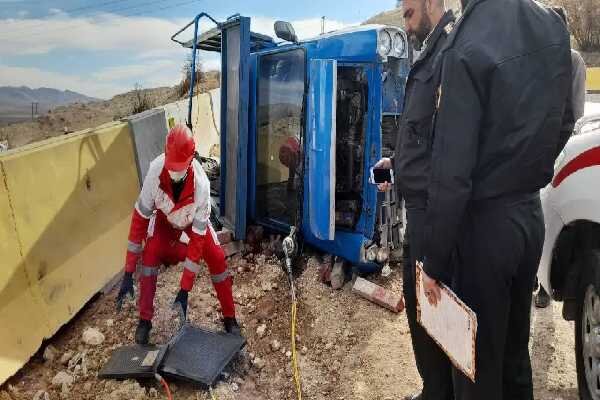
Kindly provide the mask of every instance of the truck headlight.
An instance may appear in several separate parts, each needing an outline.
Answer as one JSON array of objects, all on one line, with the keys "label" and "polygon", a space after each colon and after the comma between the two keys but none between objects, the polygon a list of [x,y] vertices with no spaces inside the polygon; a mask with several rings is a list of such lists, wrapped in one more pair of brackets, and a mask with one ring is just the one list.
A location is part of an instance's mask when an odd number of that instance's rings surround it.
[{"label": "truck headlight", "polygon": [[380,55],[384,57],[390,54],[391,50],[392,50],[393,42],[391,34],[386,30],[382,30],[378,32],[378,51]]},{"label": "truck headlight", "polygon": [[396,54],[398,57],[402,57],[404,55],[406,48],[406,41],[403,35],[399,32],[396,32],[393,38],[393,49]]}]

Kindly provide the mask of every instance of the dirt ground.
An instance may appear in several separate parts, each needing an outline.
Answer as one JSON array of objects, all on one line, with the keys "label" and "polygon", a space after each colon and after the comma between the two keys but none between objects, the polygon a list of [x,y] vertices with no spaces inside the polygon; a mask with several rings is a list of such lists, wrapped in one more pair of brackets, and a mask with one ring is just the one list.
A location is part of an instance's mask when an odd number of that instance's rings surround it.
[{"label": "dirt ground", "polygon": [[[322,261],[320,256],[307,254],[303,260],[303,272],[297,279],[299,300],[298,317],[298,346],[304,399],[369,400],[400,399],[419,390],[421,385],[414,363],[408,327],[404,313],[395,314],[352,294],[350,282],[338,292],[319,282],[318,269]],[[135,305],[130,302],[119,315],[113,310],[117,287],[111,293],[97,297],[65,327],[44,345],[23,369],[0,389],[0,400],[44,399],[43,390],[49,394],[49,399],[131,399],[164,398],[161,388],[153,381],[126,381],[98,380],[97,373],[115,348],[132,342],[137,319]],[[235,278],[235,298],[238,316],[248,342],[246,348],[225,371],[213,392],[216,399],[264,400],[296,399],[291,374],[289,331],[290,308],[288,285],[277,258],[252,253],[230,259],[229,264]],[[573,324],[562,321],[560,303],[543,310],[533,309],[531,350],[533,363],[536,399],[575,400],[577,396],[573,339]],[[159,277],[159,287],[155,304],[157,309],[151,339],[155,343],[164,343],[175,332],[177,324],[169,307],[177,291],[181,270],[179,266],[163,269]],[[221,329],[219,309],[207,272],[202,271],[190,296],[189,317],[194,324],[213,329]],[[179,382],[170,382],[176,399],[202,400],[212,398],[205,389]],[[401,292],[401,278],[399,268],[395,268],[392,276],[386,279],[376,276],[369,278],[395,292]],[[98,328],[106,337],[97,347],[82,342],[82,332],[89,327]],[[62,370],[74,378],[74,384],[63,387],[52,387],[52,379]],[[57,352],[53,360],[44,361],[43,352],[50,344]],[[265,325],[263,337],[258,333],[260,325]]]}]

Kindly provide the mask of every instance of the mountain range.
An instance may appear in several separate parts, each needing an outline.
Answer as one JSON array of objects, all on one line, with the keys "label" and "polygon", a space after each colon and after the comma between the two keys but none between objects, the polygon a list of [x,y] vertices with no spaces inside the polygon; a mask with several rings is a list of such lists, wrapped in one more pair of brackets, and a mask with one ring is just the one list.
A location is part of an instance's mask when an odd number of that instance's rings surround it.
[{"label": "mountain range", "polygon": [[31,119],[32,109],[32,103],[38,103],[37,108],[37,114],[41,115],[56,107],[77,103],[87,103],[101,100],[68,90],[61,90],[50,88],[41,88],[33,89],[24,86],[18,87],[5,86],[0,88],[0,124],[14,122],[18,122]]}]

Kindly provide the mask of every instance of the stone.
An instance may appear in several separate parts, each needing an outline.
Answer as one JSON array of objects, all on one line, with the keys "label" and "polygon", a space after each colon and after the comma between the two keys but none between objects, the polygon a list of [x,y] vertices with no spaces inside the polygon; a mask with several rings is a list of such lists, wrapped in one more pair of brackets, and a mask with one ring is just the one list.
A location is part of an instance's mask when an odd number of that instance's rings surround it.
[{"label": "stone", "polygon": [[237,392],[239,389],[239,387],[237,383],[233,382],[230,386],[231,386],[231,390],[235,392]]},{"label": "stone", "polygon": [[330,273],[329,277],[332,289],[337,290],[341,289],[345,282],[345,275],[344,266],[342,261],[337,261],[333,266]]},{"label": "stone", "polygon": [[301,349],[301,354],[306,355],[308,351],[308,348],[305,346],[304,345]]},{"label": "stone", "polygon": [[158,392],[156,388],[150,388],[148,392],[148,396],[152,398],[158,398]]},{"label": "stone", "polygon": [[74,377],[68,373],[64,371],[60,371],[60,372],[56,374],[52,380],[52,386],[55,387],[63,387],[67,386],[72,385],[74,381]]},{"label": "stone", "polygon": [[60,363],[64,365],[67,365],[73,356],[74,353],[71,351],[67,351],[61,356]]},{"label": "stone", "polygon": [[33,400],[50,400],[50,397],[48,392],[41,390],[40,390],[36,392],[37,393],[33,396]]},{"label": "stone", "polygon": [[114,324],[114,320],[112,319],[107,319],[106,322],[105,321],[107,327],[112,327]]},{"label": "stone", "polygon": [[230,257],[234,255],[242,252],[244,248],[244,243],[241,241],[233,241],[228,243],[221,245],[226,257]]},{"label": "stone", "polygon": [[89,345],[98,345],[102,344],[105,339],[104,335],[96,328],[91,328],[91,327],[84,330],[82,337],[83,342]]},{"label": "stone", "polygon": [[233,239],[233,235],[231,231],[225,228],[223,228],[223,229],[217,232],[217,238],[220,244],[224,245],[231,242]]},{"label": "stone", "polygon": [[289,351],[286,351],[285,355],[287,358],[291,358],[292,354],[292,352],[288,350]]},{"label": "stone", "polygon": [[52,345],[48,345],[44,350],[43,357],[44,360],[48,362],[52,362],[56,357],[58,352],[56,348]]},{"label": "stone", "polygon": [[260,338],[264,337],[266,332],[266,328],[267,328],[265,324],[261,324],[257,329],[256,332],[259,337]]},{"label": "stone", "polygon": [[333,347],[334,346],[332,342],[328,342],[325,346],[325,350],[331,350]]},{"label": "stone", "polygon": [[393,293],[363,278],[358,277],[355,282],[352,291],[362,297],[394,312],[398,313],[404,310],[404,303],[401,295]]},{"label": "stone", "polygon": [[253,361],[253,365],[259,370],[261,370],[263,369],[265,365],[265,361],[261,358],[260,357],[256,357]]},{"label": "stone", "polygon": [[275,340],[272,341],[271,346],[272,350],[274,351],[278,351],[281,347],[281,345],[279,341],[275,339]]},{"label": "stone", "polygon": [[86,392],[90,392],[92,388],[92,383],[90,382],[86,382],[83,387],[83,390]]}]

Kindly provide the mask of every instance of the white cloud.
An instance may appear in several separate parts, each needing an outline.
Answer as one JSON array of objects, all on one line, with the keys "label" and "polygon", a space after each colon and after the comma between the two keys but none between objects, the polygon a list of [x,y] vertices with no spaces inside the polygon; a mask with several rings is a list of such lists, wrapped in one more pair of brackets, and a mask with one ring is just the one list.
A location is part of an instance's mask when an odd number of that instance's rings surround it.
[{"label": "white cloud", "polygon": [[59,13],[55,17],[44,19],[30,19],[24,20],[10,19],[0,20],[0,24],[4,28],[0,37],[0,53],[4,56],[34,54],[45,54],[55,50],[120,50],[131,51],[135,53],[147,51],[161,51],[167,54],[172,54],[182,50],[180,46],[170,41],[170,36],[184,23],[159,18],[143,17],[124,17],[111,14],[101,14],[92,18],[72,17]]},{"label": "white cloud", "polygon": [[[292,21],[290,21],[299,39],[306,39],[317,36],[321,33],[321,18],[313,18],[311,19],[307,19]],[[265,17],[253,17],[251,21],[251,29],[256,32],[266,34],[272,37],[275,37],[274,26],[276,19]],[[339,21],[326,19],[325,24],[325,32],[329,32],[334,30],[338,30],[348,26],[355,25]]]},{"label": "white cloud", "polygon": [[146,76],[159,74],[163,71],[167,70],[170,74],[174,69],[181,68],[181,62],[177,60],[158,59],[144,64],[133,64],[109,67],[103,69],[93,74],[92,77],[97,80],[102,81],[115,81],[135,79],[139,79]]},{"label": "white cloud", "polygon": [[[171,35],[186,24],[188,20],[172,20],[150,17],[125,17],[112,14],[102,14],[89,18],[69,16],[57,8],[51,17],[44,19],[8,19],[0,20],[0,25],[4,28],[0,34],[0,53],[3,59],[8,60],[13,56],[48,54],[58,51],[68,54],[80,51],[103,52],[108,58],[113,51],[116,57],[111,60],[116,65],[91,72],[89,76],[69,75],[67,61],[63,73],[45,71],[42,67],[29,65],[20,67],[0,65],[0,85],[25,85],[33,87],[43,86],[74,90],[91,96],[106,98],[130,90],[136,81],[144,87],[171,86],[180,81],[182,64],[190,51],[169,40]],[[291,21],[299,38],[304,39],[318,35],[321,30],[321,18]],[[274,37],[273,25],[276,19],[265,17],[252,17],[252,30]],[[199,52],[199,60],[204,70],[220,69],[220,57],[219,53]],[[350,25],[340,21],[326,20],[326,31],[336,30]],[[135,61],[119,64],[118,55],[124,52]],[[190,37],[191,30],[183,35],[184,40]]]},{"label": "white cloud", "polygon": [[89,79],[89,77],[83,77],[53,72],[42,70],[38,68],[28,67],[13,67],[0,64],[0,86],[28,86],[32,88],[47,87],[62,89],[69,89],[86,95],[104,98],[108,98],[116,94],[130,90],[132,88],[124,88],[120,85],[109,82],[97,82]]}]

